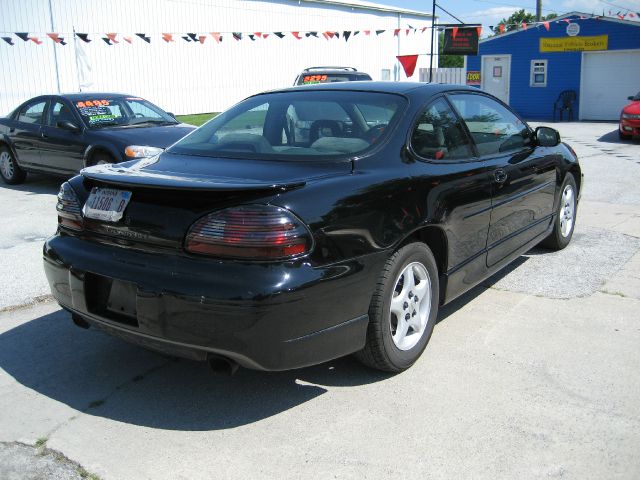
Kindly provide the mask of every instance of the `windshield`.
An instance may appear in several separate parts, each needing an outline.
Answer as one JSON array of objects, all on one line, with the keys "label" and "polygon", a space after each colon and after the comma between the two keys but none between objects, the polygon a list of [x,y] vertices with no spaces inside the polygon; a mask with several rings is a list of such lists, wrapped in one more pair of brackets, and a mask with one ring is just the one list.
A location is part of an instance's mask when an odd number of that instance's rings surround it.
[{"label": "windshield", "polygon": [[297,85],[306,85],[324,83],[341,82],[361,80],[372,80],[369,75],[360,73],[356,74],[346,73],[344,74],[336,73],[330,74],[310,74],[302,75],[298,78]]},{"label": "windshield", "polygon": [[407,102],[403,96],[370,92],[312,90],[308,91],[275,93],[256,96],[242,102],[212,120],[181,140],[169,149],[170,153],[237,158],[320,159],[356,154],[364,151],[374,144],[380,142],[392,129]]},{"label": "windshield", "polygon": [[175,124],[179,123],[173,117],[158,107],[141,98],[133,97],[100,98],[88,96],[86,99],[76,100],[74,104],[85,123],[91,128],[100,128],[108,126],[124,127]]}]

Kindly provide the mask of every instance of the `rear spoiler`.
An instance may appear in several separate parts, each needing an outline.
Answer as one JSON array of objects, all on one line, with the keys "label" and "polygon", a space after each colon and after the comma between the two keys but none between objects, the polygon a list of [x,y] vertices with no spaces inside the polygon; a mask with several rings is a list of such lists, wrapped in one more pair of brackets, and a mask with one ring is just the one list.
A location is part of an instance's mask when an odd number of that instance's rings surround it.
[{"label": "rear spoiler", "polygon": [[120,164],[110,164],[106,165],[99,165],[82,169],[80,173],[84,178],[99,182],[116,186],[126,186],[174,190],[233,191],[290,190],[304,186],[307,182],[303,181],[262,182],[254,180],[246,180],[221,176],[188,174],[188,176],[177,172],[151,171],[125,167]]}]

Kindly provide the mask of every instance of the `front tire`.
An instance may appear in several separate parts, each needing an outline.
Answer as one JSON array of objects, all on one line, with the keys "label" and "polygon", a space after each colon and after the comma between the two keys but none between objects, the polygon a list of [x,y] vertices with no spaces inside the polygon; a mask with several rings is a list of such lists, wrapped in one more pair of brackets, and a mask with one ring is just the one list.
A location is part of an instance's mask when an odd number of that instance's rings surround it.
[{"label": "front tire", "polygon": [[577,189],[574,177],[571,173],[567,173],[561,188],[561,196],[554,223],[554,227],[552,232],[546,239],[541,242],[541,245],[552,250],[560,250],[565,248],[570,242],[574,231],[577,208]]},{"label": "front tire", "polygon": [[431,250],[424,244],[416,242],[406,245],[393,254],[386,263],[372,298],[369,310],[369,325],[364,349],[356,353],[356,358],[366,365],[376,369],[391,372],[400,372],[410,367],[421,355],[429,340],[434,328],[438,310],[439,296],[439,287],[437,266]]},{"label": "front tire", "polygon": [[12,185],[22,183],[26,177],[26,172],[19,167],[11,151],[5,146],[0,146],[0,175],[5,183]]},{"label": "front tire", "polygon": [[632,135],[628,135],[624,134],[619,128],[618,133],[620,141],[621,140],[630,140],[632,137]]}]

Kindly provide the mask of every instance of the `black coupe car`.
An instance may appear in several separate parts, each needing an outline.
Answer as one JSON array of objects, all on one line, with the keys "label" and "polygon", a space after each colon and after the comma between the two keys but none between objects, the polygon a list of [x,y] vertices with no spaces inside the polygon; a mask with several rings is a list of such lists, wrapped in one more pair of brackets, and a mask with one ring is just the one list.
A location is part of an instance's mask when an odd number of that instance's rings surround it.
[{"label": "black coupe car", "polygon": [[562,250],[572,238],[583,176],[576,155],[551,127],[532,129],[514,112],[493,97],[471,87],[406,83],[347,82],[269,92],[249,97],[151,159],[87,168],[61,187],[58,197],[58,232],[44,244],[44,265],[53,295],[79,326],[93,325],[122,338],[150,348],[190,358],[266,370],[293,369],[354,353],[367,365],[396,373],[411,366],[424,350],[433,330],[438,309],[492,274],[538,243]]},{"label": "black coupe car", "polygon": [[0,118],[0,175],[6,184],[15,184],[23,182],[27,172],[36,172],[67,176],[76,175],[83,167],[104,163],[115,163],[136,158],[143,158],[155,155],[194,129],[195,127],[178,122],[174,116],[145,100],[135,96],[107,93],[80,93],[76,94],[40,96],[27,101],[5,118]]}]

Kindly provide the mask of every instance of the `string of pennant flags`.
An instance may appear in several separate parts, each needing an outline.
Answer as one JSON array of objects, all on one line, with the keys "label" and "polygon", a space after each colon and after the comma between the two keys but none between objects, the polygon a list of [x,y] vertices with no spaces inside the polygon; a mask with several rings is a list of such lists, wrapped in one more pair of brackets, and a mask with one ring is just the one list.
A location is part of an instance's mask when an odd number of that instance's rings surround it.
[{"label": "string of pennant flags", "polygon": [[180,41],[192,42],[198,44],[204,44],[207,39],[212,38],[218,45],[228,38],[235,41],[250,40],[250,41],[265,40],[272,35],[280,39],[291,37],[297,40],[308,38],[313,38],[329,40],[343,38],[345,42],[360,34],[364,36],[379,36],[385,34],[395,36],[423,33],[431,27],[415,28],[410,25],[406,28],[329,31],[287,31],[265,32],[210,32],[205,34],[201,33],[185,33],[167,32],[158,34],[134,33],[82,33],[78,32],[66,33],[55,32],[47,33],[15,32],[0,32],[0,37],[7,45],[15,46],[15,37],[25,42],[32,42],[37,45],[41,45],[46,37],[50,38],[54,43],[63,46],[68,44],[68,39],[75,37],[85,43],[89,43],[95,40],[102,41],[108,45],[129,44],[142,41],[150,44],[154,40],[168,43]]},{"label": "string of pennant flags", "polygon": [[[288,37],[298,40],[313,38],[318,39],[323,38],[328,41],[342,39],[346,42],[358,35],[369,37],[378,37],[384,34],[396,37],[403,35],[407,36],[411,34],[424,33],[432,27],[415,28],[408,24],[406,28],[382,29],[309,31],[233,32],[186,33],[167,32],[158,34],[134,33],[91,33],[71,32],[66,33],[54,32],[37,33],[27,32],[0,32],[0,39],[10,46],[14,46],[16,39],[42,46],[47,37],[54,43],[61,46],[67,45],[70,38],[76,38],[85,43],[89,43],[95,40],[102,41],[107,45],[111,46],[119,44],[132,44],[136,42],[144,42],[150,44],[154,41],[169,43],[181,41],[197,44],[204,44],[210,37],[217,45],[228,39],[235,41],[252,41],[265,40],[271,36],[281,39]],[[494,32],[504,33],[509,26],[524,30],[543,27],[549,32],[553,24],[570,23],[575,23],[576,19],[565,18],[558,20],[553,19],[537,22],[525,22],[509,24],[503,23],[488,27]],[[640,20],[640,12],[618,12],[614,15],[620,19],[631,18],[636,18]],[[581,15],[577,20],[600,20],[608,17],[604,15]],[[444,27],[436,25],[437,30],[452,29],[454,38],[459,28],[464,28],[464,24],[459,27]],[[483,28],[478,25],[477,29],[479,38]]]}]

